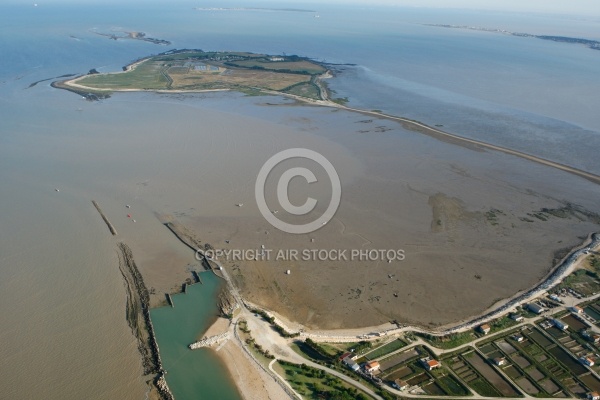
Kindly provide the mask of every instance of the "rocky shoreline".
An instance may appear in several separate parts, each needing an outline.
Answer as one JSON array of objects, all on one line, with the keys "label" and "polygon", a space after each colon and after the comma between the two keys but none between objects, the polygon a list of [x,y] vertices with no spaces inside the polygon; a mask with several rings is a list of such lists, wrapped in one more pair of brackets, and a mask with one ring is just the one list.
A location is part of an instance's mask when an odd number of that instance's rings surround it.
[{"label": "rocky shoreline", "polygon": [[148,290],[145,285],[143,278],[136,265],[130,248],[124,242],[118,243],[119,267],[126,284],[127,298],[126,314],[128,323],[138,343],[138,349],[142,356],[142,363],[145,375],[152,374],[156,374],[154,384],[162,400],[171,400],[173,397],[164,378],[165,371],[163,369],[158,346],[149,312],[150,298]]}]

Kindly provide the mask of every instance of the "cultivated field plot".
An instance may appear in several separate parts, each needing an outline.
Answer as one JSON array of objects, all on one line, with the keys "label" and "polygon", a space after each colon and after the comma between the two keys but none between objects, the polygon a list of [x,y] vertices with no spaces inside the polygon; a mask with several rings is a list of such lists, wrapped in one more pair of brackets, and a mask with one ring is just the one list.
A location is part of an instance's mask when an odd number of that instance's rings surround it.
[{"label": "cultivated field plot", "polygon": [[[462,380],[479,394],[483,396],[502,397],[502,394],[491,385],[481,373],[463,358],[464,354],[463,355],[454,357],[445,361],[450,367]],[[472,352],[467,354],[473,354]]]},{"label": "cultivated field plot", "polygon": [[568,315],[566,316],[561,318],[563,322],[564,322],[569,325],[570,328],[575,331],[579,331],[582,329],[587,329],[589,326],[585,323],[573,315]]},{"label": "cultivated field plot", "polygon": [[305,82],[290,87],[284,90],[285,92],[290,94],[309,98],[318,99],[320,96],[320,91],[318,87],[314,83],[310,82]]},{"label": "cultivated field plot", "polygon": [[254,87],[272,90],[282,90],[302,82],[306,82],[310,81],[310,76],[266,71],[262,71],[235,69],[229,69],[221,73],[206,72],[193,70],[184,74],[176,74],[170,75],[173,81],[171,89],[176,90],[213,89],[254,88]]},{"label": "cultivated field plot", "polygon": [[463,357],[470,365],[474,369],[490,383],[491,383],[496,390],[503,396],[508,397],[518,397],[519,393],[491,366],[477,353],[474,351],[467,354],[464,354]]},{"label": "cultivated field plot", "polygon": [[507,342],[504,340],[500,340],[496,342],[496,344],[499,348],[502,351],[506,354],[509,355],[517,351],[516,349]]},{"label": "cultivated field plot", "polygon": [[557,396],[561,393],[566,394],[570,393],[575,396],[591,391],[596,391],[600,386],[600,381],[571,354],[560,347],[557,343],[560,343],[574,352],[576,356],[584,350],[580,343],[567,333],[554,328],[547,329],[548,333],[557,338],[555,343],[535,328],[522,331],[527,339],[521,343],[510,344],[519,351],[519,356],[527,360],[531,365],[524,368],[521,372],[527,375],[530,381],[537,385],[538,389],[553,396]]},{"label": "cultivated field plot", "polygon": [[[366,359],[372,360],[380,358],[402,348],[406,346],[406,343],[399,339],[396,339],[392,341],[379,347],[364,355]],[[382,367],[381,369],[386,369]]]},{"label": "cultivated field plot", "polygon": [[407,351],[395,354],[389,357],[379,361],[381,366],[381,370],[385,372],[391,371],[397,366],[407,362],[412,359],[417,357],[420,354],[414,349],[412,349]]},{"label": "cultivated field plot", "polygon": [[266,69],[276,71],[301,73],[308,74],[321,74],[325,72],[325,68],[309,61],[298,61],[294,62],[284,61],[271,61],[271,58],[256,58],[256,57],[250,60],[234,61],[227,64],[239,67]]},{"label": "cultivated field plot", "polygon": [[89,75],[78,81],[77,84],[99,89],[115,90],[118,89],[131,89],[154,90],[167,89],[170,81],[166,74],[166,68],[163,63],[147,60],[142,63],[132,70],[128,72],[122,72],[106,74],[97,74]]},{"label": "cultivated field plot", "polygon": [[408,366],[403,366],[392,373],[386,376],[386,377],[389,381],[393,381],[397,379],[403,379],[410,375],[411,375],[415,372]]},{"label": "cultivated field plot", "polygon": [[[261,90],[269,90],[289,93],[308,98],[320,99],[320,88],[312,81],[314,76],[324,73],[326,69],[321,65],[300,57],[275,57],[236,52],[226,52],[222,53],[195,51],[186,51],[150,57],[127,72],[88,75],[75,82],[93,90],[177,90],[192,91],[225,89],[246,92]],[[273,59],[284,61],[270,61]]]},{"label": "cultivated field plot", "polygon": [[580,377],[580,379],[586,387],[593,391],[600,392],[600,380],[593,375],[589,374]]},{"label": "cultivated field plot", "polygon": [[[428,394],[435,395],[463,396],[468,394],[467,389],[452,376],[443,366],[439,368],[429,371],[425,370],[418,359],[429,355],[425,349],[412,349],[394,355],[388,358],[388,361],[380,361],[383,373],[381,377],[388,382],[392,382],[396,379],[400,379],[406,381],[409,386],[415,386],[419,387]],[[386,346],[390,345],[389,342]]]},{"label": "cultivated field plot", "polygon": [[592,318],[597,321],[600,321],[600,310],[597,304],[590,304],[590,305],[584,308],[585,313]]},{"label": "cultivated field plot", "polygon": [[[543,348],[528,336],[536,337],[538,343],[544,343],[547,347],[556,345],[537,330],[527,329],[519,331],[526,338],[519,343],[511,333],[502,338],[495,338],[493,342],[481,345],[480,350],[487,352],[485,355],[490,366],[494,359],[505,359],[501,366],[493,368],[499,368],[518,386],[527,394],[549,397],[563,396],[567,393],[566,386],[561,386],[555,376],[563,375],[569,378],[573,378],[560,364],[551,359],[551,356],[546,354]],[[546,368],[551,366],[551,371]]]},{"label": "cultivated field plot", "polygon": [[528,379],[524,377],[521,377],[515,381],[519,387],[520,387],[527,393],[531,395],[534,395],[539,393],[539,391],[533,383]]}]

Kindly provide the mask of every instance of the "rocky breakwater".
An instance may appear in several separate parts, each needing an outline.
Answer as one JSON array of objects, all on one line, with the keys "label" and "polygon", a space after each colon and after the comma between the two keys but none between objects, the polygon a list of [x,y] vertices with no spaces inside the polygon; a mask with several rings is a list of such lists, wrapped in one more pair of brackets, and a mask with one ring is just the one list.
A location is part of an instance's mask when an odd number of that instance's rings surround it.
[{"label": "rocky breakwater", "polygon": [[165,378],[163,373],[162,373],[157,376],[157,377],[155,381],[155,385],[161,397],[161,399],[166,400],[174,400],[174,397],[168,386]]},{"label": "rocky breakwater", "polygon": [[159,395],[162,400],[170,400],[174,399],[166,383],[158,346],[155,336],[153,324],[150,318],[149,307],[149,293],[143,279],[134,260],[131,250],[124,242],[118,243],[119,268],[124,279],[127,297],[126,312],[126,318],[134,336],[137,340],[145,375],[153,374],[157,374],[154,383]]},{"label": "rocky breakwater", "polygon": [[225,288],[220,292],[217,305],[220,311],[221,316],[228,319],[232,318],[234,312],[239,306],[237,302],[232,294],[228,288]]},{"label": "rocky breakwater", "polygon": [[217,335],[201,339],[200,341],[190,344],[189,347],[192,350],[204,347],[209,347],[229,339],[229,332],[224,332],[224,333]]}]

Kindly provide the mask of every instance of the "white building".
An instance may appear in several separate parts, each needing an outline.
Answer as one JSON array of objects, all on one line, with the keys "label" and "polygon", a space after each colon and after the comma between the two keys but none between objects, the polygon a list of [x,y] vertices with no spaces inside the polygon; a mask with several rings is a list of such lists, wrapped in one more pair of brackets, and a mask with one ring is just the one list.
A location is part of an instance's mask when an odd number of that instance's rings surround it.
[{"label": "white building", "polygon": [[553,319],[552,321],[555,327],[563,331],[568,329],[568,324],[567,324],[562,321],[558,319]]}]

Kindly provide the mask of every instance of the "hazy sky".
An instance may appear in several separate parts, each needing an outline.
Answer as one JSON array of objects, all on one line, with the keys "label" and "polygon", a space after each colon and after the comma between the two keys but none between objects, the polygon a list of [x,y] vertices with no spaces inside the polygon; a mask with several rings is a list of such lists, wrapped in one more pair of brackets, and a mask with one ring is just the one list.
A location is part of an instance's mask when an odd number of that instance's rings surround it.
[{"label": "hazy sky", "polygon": [[[600,16],[600,0],[373,0],[369,1],[361,0],[349,0],[353,3],[362,3],[371,4],[376,3],[390,5],[428,7],[480,9],[507,11],[551,13],[558,13]],[[347,0],[326,0],[328,2],[343,3]]]},{"label": "hazy sky", "polygon": [[[260,6],[268,2],[279,7],[298,6],[303,3],[310,4],[322,4],[326,3],[345,4],[360,4],[371,5],[375,4],[417,7],[455,8],[525,12],[550,13],[573,14],[596,17],[600,16],[600,0],[227,0],[223,1],[215,0],[199,0],[195,1],[187,0],[180,1],[160,0],[129,0],[124,3],[134,3],[139,2],[172,4],[175,8],[178,4],[187,6],[192,2],[195,6],[210,7],[225,7],[238,6],[245,7]],[[122,3],[122,0],[0,0],[9,3],[50,5],[60,3],[78,3],[82,4],[103,3]]]}]

